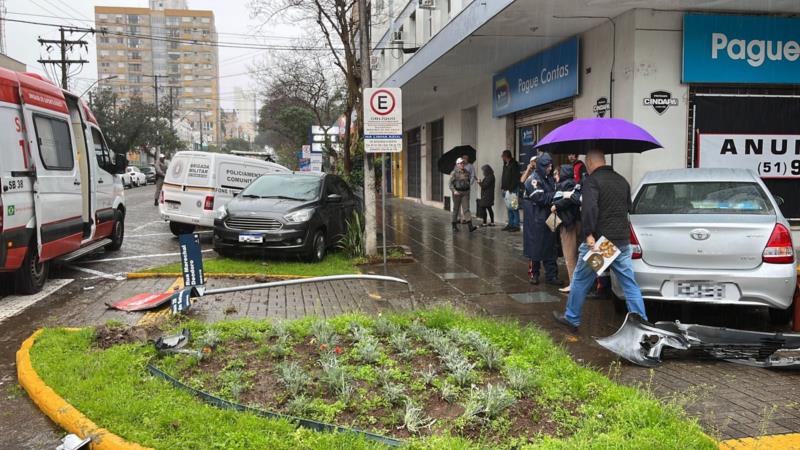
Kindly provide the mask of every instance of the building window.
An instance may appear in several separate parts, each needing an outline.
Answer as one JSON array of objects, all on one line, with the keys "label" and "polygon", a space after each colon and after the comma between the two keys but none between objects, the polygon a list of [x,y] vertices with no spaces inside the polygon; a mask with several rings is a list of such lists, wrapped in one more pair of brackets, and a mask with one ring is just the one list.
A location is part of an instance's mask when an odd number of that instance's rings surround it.
[{"label": "building window", "polygon": [[129,71],[132,72],[141,72],[141,68],[142,68],[141,64],[130,64],[129,67]]},{"label": "building window", "polygon": [[171,17],[166,17],[166,25],[171,26],[178,26],[179,24],[179,18],[170,16]]},{"label": "building window", "polygon": [[181,22],[186,23],[190,23],[192,20],[192,18],[187,16],[183,16],[182,18],[181,16]]},{"label": "building window", "polygon": [[180,69],[178,64],[169,64],[168,67],[168,71],[171,73],[179,73]]},{"label": "building window", "polygon": [[133,34],[138,34],[139,30],[138,31],[138,26],[129,26],[128,29],[128,33]]},{"label": "building window", "polygon": [[99,14],[98,16],[98,20],[106,20],[108,19],[108,15],[106,14]]},{"label": "building window", "polygon": [[134,96],[141,96],[142,92],[142,89],[139,87],[133,87],[131,91]]},{"label": "building window", "polygon": [[72,170],[74,166],[73,152],[70,139],[69,126],[66,121],[53,118],[35,115],[34,120],[35,129],[38,142],[40,156],[46,169],[51,170]]},{"label": "building window", "polygon": [[124,38],[120,37],[119,36],[116,40],[117,44],[123,44],[124,42]]},{"label": "building window", "polygon": [[184,78],[185,81],[192,81],[194,80],[194,76],[192,75],[186,75]]},{"label": "building window", "polygon": [[210,93],[212,92],[211,87],[204,87],[203,90],[204,93]]},{"label": "building window", "polygon": [[130,83],[133,84],[138,84],[142,83],[142,79],[141,75],[130,75],[129,78]]},{"label": "building window", "polygon": [[137,15],[128,15],[127,18],[127,20],[129,24],[139,24],[139,16]]},{"label": "building window", "polygon": [[110,68],[110,63],[108,62],[101,62],[100,65],[101,68]]},{"label": "building window", "polygon": [[109,44],[109,38],[105,36],[102,36],[100,39],[100,43],[105,44]]},{"label": "building window", "polygon": [[201,23],[210,23],[210,18],[204,17],[205,18],[201,18]]},{"label": "building window", "polygon": [[138,60],[142,59],[141,58],[141,55],[139,51],[131,51],[129,54],[129,59]]},{"label": "building window", "polygon": [[100,56],[102,57],[106,57],[110,56],[110,52],[107,50],[101,50],[100,52]]},{"label": "building window", "polygon": [[136,38],[130,38],[128,41],[128,46],[132,48],[140,48],[141,46],[141,40]]}]

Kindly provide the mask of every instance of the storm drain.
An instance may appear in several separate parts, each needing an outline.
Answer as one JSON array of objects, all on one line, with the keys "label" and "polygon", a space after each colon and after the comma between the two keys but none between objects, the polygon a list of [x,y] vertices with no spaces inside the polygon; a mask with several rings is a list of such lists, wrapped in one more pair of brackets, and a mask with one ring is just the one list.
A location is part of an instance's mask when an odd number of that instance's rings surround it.
[{"label": "storm drain", "polygon": [[558,302],[560,299],[560,297],[547,292],[528,292],[526,293],[509,294],[510,297],[515,301],[522,304],[543,303],[554,302]]}]

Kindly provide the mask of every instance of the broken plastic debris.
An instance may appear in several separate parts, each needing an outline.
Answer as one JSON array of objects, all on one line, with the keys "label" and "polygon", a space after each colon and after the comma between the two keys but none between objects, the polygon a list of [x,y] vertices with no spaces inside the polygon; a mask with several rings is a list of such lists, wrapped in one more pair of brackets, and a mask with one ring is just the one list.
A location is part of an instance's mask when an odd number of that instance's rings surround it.
[{"label": "broken plastic debris", "polygon": [[77,435],[73,434],[68,434],[62,439],[62,443],[55,450],[76,450],[89,449],[89,445],[91,441],[91,437],[81,440]]}]

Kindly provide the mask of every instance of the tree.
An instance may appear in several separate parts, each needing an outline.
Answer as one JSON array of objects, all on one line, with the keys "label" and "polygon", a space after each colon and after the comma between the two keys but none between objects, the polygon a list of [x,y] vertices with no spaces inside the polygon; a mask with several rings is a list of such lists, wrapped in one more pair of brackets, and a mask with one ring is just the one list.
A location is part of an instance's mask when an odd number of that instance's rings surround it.
[{"label": "tree", "polygon": [[[291,105],[290,108],[303,108],[313,114],[316,123],[324,132],[323,152],[330,158],[335,166],[339,156],[330,139],[329,132],[335,120],[342,114],[344,94],[340,73],[330,69],[329,58],[319,52],[311,54],[300,54],[288,55],[263,65],[257,72],[263,96],[269,100],[274,100],[280,105]],[[308,136],[308,128],[303,132]]]},{"label": "tree", "polygon": [[165,120],[157,120],[157,110],[155,105],[143,102],[140,97],[133,97],[126,101],[119,100],[114,93],[104,90],[98,94],[93,104],[93,111],[103,132],[109,147],[116,152],[125,153],[135,148],[144,148],[154,159],[157,146],[162,152],[169,153],[184,146]]},{"label": "tree", "polygon": [[230,138],[225,141],[224,147],[226,152],[230,152],[232,150],[239,150],[250,151],[250,144],[247,140],[240,138]]},{"label": "tree", "polygon": [[[334,66],[339,69],[344,78],[345,94],[343,100],[343,110],[345,117],[345,130],[351,130],[351,113],[359,103],[361,88],[361,78],[357,44],[358,20],[353,13],[356,0],[251,0],[252,16],[265,19],[265,23],[279,19],[284,19],[310,30],[312,26],[318,30],[318,35],[311,34],[308,40],[314,44],[327,46]],[[342,147],[343,174],[349,175],[352,167],[351,155],[354,145],[350,132],[345,132]]]}]

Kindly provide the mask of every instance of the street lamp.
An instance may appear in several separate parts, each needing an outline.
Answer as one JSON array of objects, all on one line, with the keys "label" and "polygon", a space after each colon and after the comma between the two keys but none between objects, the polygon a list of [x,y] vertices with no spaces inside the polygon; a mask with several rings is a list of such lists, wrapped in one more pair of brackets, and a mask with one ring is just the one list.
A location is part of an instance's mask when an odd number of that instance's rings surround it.
[{"label": "street lamp", "polygon": [[106,81],[118,78],[118,76],[116,75],[111,75],[111,76],[103,78],[97,79],[79,96],[82,97],[92,89],[98,82],[102,81]]}]

